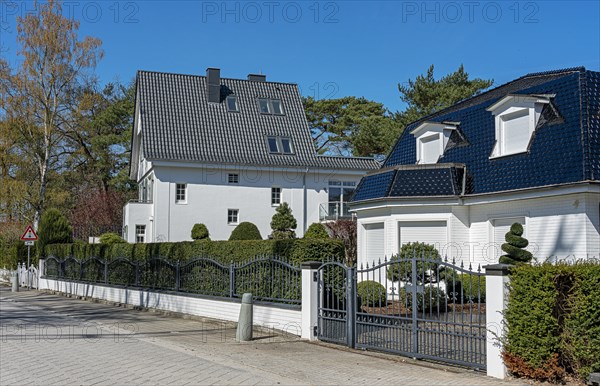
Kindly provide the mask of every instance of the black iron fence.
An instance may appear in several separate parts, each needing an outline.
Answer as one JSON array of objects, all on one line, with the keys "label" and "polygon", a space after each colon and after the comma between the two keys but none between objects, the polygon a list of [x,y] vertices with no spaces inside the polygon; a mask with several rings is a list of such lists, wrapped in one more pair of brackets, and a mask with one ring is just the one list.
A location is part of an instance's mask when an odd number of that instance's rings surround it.
[{"label": "black iron fence", "polygon": [[62,260],[52,256],[46,259],[45,277],[59,279],[154,290],[169,291],[219,297],[240,298],[245,293],[251,292],[255,300],[278,303],[301,304],[301,269],[277,257],[264,256],[248,262],[224,264],[207,257],[201,257],[183,262],[175,262],[159,257],[141,261],[120,258],[108,261],[93,257],[86,260],[79,260],[73,257],[68,257]]},{"label": "black iron fence", "polygon": [[480,267],[466,266],[462,263],[445,259],[415,256],[405,258],[395,257],[389,260],[379,261],[356,268],[334,263],[323,264],[318,270],[319,294],[317,335],[319,339],[347,345],[354,348],[370,349],[396,353],[418,358],[431,359],[482,369],[486,368],[486,333],[485,276]]}]

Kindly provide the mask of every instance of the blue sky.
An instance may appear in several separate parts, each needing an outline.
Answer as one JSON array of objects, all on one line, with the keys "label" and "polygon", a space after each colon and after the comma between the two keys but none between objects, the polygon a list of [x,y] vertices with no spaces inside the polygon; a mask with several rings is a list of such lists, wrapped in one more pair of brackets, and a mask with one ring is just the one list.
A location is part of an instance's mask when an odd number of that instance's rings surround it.
[{"label": "blue sky", "polygon": [[[501,84],[527,73],[582,65],[596,71],[600,70],[600,1],[461,1],[439,2],[287,1],[67,1],[64,11],[81,21],[81,34],[97,36],[102,40],[105,57],[96,70],[103,82],[132,79],[138,69],[205,75],[205,67],[219,67],[223,77],[244,78],[248,73],[263,72],[269,80],[297,83],[304,95],[320,98],[354,95],[382,102],[392,111],[403,109],[396,85],[425,72],[430,63],[435,65],[437,77],[457,69],[461,62],[472,76],[490,78]],[[2,53],[13,65],[17,64],[15,18],[33,9],[32,2],[0,0],[0,12]]]}]

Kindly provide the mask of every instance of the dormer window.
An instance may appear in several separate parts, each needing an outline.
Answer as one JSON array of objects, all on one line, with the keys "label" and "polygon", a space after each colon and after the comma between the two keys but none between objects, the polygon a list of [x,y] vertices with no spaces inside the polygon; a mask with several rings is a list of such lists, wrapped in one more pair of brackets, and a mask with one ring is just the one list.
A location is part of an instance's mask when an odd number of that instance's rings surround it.
[{"label": "dormer window", "polygon": [[237,100],[237,96],[233,95],[230,95],[226,97],[226,101],[227,111],[230,112],[239,112],[239,109]]},{"label": "dormer window", "polygon": [[508,95],[486,109],[495,116],[495,135],[496,141],[493,149],[490,158],[494,158],[527,152],[541,114],[544,105],[549,104],[551,99],[555,95]]},{"label": "dormer window", "polygon": [[444,153],[444,151],[453,132],[458,131],[458,122],[425,122],[411,132],[415,138],[416,142],[416,156],[418,164],[430,164],[437,163]]}]

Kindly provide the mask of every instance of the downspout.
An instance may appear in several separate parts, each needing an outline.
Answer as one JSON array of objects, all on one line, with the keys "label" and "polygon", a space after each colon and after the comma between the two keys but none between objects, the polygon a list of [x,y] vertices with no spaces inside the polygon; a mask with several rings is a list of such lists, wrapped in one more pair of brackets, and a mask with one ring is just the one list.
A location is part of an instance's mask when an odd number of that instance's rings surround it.
[{"label": "downspout", "polygon": [[170,236],[171,218],[171,184],[169,181],[168,186],[168,192],[169,190],[168,199],[168,215],[167,234],[167,242],[170,242],[171,240]]},{"label": "downspout", "polygon": [[307,228],[307,193],[306,180],[307,174],[309,170],[307,167],[306,169],[303,176],[303,234],[306,232]]}]

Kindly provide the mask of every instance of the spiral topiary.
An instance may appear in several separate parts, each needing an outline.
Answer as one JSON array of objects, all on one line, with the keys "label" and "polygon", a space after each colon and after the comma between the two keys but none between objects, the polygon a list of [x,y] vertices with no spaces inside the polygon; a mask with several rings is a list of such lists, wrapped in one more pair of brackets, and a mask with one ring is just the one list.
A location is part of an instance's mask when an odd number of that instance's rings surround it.
[{"label": "spiral topiary", "polygon": [[505,237],[506,242],[501,247],[505,254],[500,257],[499,262],[505,264],[509,264],[513,265],[526,263],[530,262],[533,257],[531,253],[523,248],[527,247],[529,243],[528,240],[522,237],[523,231],[523,226],[519,223],[514,223],[506,234]]}]

